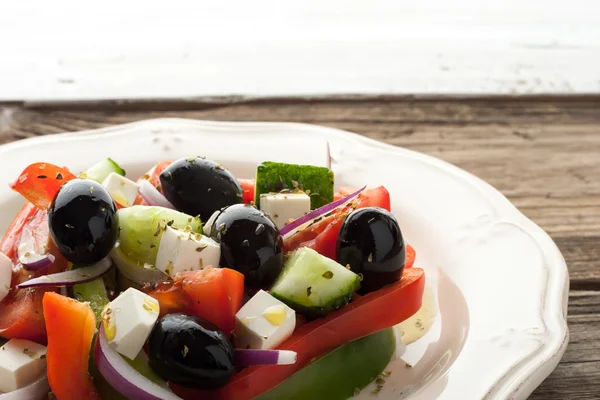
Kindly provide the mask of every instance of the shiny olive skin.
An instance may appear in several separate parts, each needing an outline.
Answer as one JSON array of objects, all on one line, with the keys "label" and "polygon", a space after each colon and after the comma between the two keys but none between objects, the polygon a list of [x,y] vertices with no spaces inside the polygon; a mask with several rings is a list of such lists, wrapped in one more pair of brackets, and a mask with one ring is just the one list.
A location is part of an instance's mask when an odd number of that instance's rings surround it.
[{"label": "shiny olive skin", "polygon": [[74,179],[62,185],[52,202],[48,211],[48,221],[50,234],[59,251],[69,261],[77,265],[87,265],[95,263],[106,257],[114,246],[118,236],[118,219],[116,205],[110,195],[102,185],[94,181],[85,179]]},{"label": "shiny olive skin", "polygon": [[149,365],[155,373],[164,379],[182,386],[204,389],[214,389],[226,384],[234,372],[234,347],[223,332],[210,322],[199,317],[181,314],[167,314],[157,321],[149,338],[148,347]]},{"label": "shiny olive skin", "polygon": [[221,251],[220,266],[234,269],[245,275],[245,287],[251,289],[266,289],[277,278],[283,267],[283,242],[282,237],[274,223],[265,213],[248,204],[237,204],[228,207],[221,211],[211,228],[211,236],[220,243]]},{"label": "shiny olive skin", "polygon": [[161,172],[160,179],[162,191],[166,198],[174,205],[177,210],[193,216],[200,216],[202,221],[206,221],[214,211],[233,204],[243,203],[243,189],[235,177],[228,171],[215,162],[199,157],[178,159]]},{"label": "shiny olive skin", "polygon": [[402,275],[406,259],[405,244],[398,222],[390,212],[382,208],[376,207],[368,207],[355,210],[347,216],[342,225],[337,241],[337,261],[343,266],[349,265],[352,271],[363,276],[359,293],[363,294],[377,290],[389,284],[399,281]]}]

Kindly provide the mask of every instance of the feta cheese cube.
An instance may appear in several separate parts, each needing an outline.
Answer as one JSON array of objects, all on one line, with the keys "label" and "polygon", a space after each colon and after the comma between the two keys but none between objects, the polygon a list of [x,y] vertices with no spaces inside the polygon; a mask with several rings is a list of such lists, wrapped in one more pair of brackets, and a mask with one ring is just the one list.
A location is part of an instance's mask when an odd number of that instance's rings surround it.
[{"label": "feta cheese cube", "polygon": [[270,193],[268,194],[261,194],[260,199],[260,209],[266,213],[274,222],[279,229],[290,223],[290,219],[296,219],[310,212],[310,197],[305,193]]},{"label": "feta cheese cube", "polygon": [[160,309],[158,301],[146,294],[133,288],[129,288],[121,294],[104,308],[102,315],[102,320],[107,339],[110,345],[119,353],[133,360],[138,355],[149,336],[158,318]]},{"label": "feta cheese cube", "polygon": [[261,349],[274,349],[291,336],[295,328],[296,320],[295,311],[263,290],[260,290],[240,309],[236,315],[235,341],[238,348]]},{"label": "feta cheese cube", "polygon": [[102,183],[115,202],[119,203],[122,207],[129,207],[133,205],[138,194],[138,184],[112,171]]},{"label": "feta cheese cube", "polygon": [[196,233],[168,227],[163,233],[159,247],[155,264],[156,268],[164,272],[168,275],[172,276],[179,272],[195,270],[200,270],[208,266],[219,267],[221,253],[220,246],[217,242],[210,238]]},{"label": "feta cheese cube", "polygon": [[45,371],[46,367],[46,347],[31,341],[22,339],[12,339],[0,348],[0,392],[10,392],[19,389],[28,385],[40,378]]},{"label": "feta cheese cube", "polygon": [[12,266],[13,268],[12,262],[7,256],[0,252],[0,302],[7,296],[10,291],[10,288],[12,276]]}]

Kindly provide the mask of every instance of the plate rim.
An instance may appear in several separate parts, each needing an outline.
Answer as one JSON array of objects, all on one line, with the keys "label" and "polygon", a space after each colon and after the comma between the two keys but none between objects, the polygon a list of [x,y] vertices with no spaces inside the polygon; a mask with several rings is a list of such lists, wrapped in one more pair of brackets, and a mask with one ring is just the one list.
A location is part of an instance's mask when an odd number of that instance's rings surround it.
[{"label": "plate rim", "polygon": [[[544,290],[544,306],[540,311],[540,316],[544,321],[548,318],[554,318],[554,322],[558,328],[557,332],[548,330],[543,345],[537,350],[533,369],[530,373],[511,377],[511,370],[507,371],[497,379],[495,384],[491,386],[485,398],[490,398],[493,392],[502,387],[503,380],[510,377],[509,383],[513,388],[508,397],[526,398],[553,371],[560,361],[566,349],[569,339],[569,331],[567,323],[567,311],[569,288],[570,283],[568,269],[564,258],[552,238],[540,227],[525,215],[502,193],[484,180],[469,172],[448,162],[424,153],[389,144],[355,133],[336,128],[306,123],[266,121],[229,121],[201,120],[182,118],[152,118],[121,124],[112,125],[100,128],[30,137],[0,145],[0,155],[31,146],[35,146],[50,142],[60,141],[74,137],[97,137],[109,134],[125,134],[131,128],[143,126],[194,125],[201,128],[214,128],[242,130],[250,128],[270,127],[297,128],[315,131],[326,134],[346,137],[369,148],[391,151],[423,161],[454,174],[481,189],[481,194],[491,200],[495,207],[497,202],[502,203],[508,213],[518,220],[529,233],[537,233],[531,237],[539,246],[540,238],[552,246],[552,255],[553,265],[548,267],[548,273]],[[548,301],[555,296],[560,296],[558,310],[548,313]],[[147,133],[151,134],[152,128]]]}]

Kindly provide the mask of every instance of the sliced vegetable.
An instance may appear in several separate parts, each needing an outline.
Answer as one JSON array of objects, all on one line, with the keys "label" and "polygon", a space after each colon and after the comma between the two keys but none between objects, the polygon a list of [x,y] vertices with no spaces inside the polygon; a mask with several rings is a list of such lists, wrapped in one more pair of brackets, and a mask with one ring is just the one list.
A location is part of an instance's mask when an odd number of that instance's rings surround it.
[{"label": "sliced vegetable", "polygon": [[[334,211],[332,215],[324,218],[306,228],[284,239],[284,246],[286,251],[292,251],[299,247],[309,247],[330,258],[336,260],[336,252],[337,240],[342,223],[348,214],[355,209],[373,206],[380,207],[390,211],[390,198],[389,193],[385,187],[381,186],[376,188],[363,191],[356,198],[356,199],[347,205]],[[347,196],[348,190],[357,191],[353,188],[343,190],[343,196]],[[341,194],[336,194],[336,198],[340,198]]]},{"label": "sliced vegetable", "polygon": [[109,345],[103,325],[101,325],[95,347],[95,351],[94,355],[98,369],[109,384],[125,397],[132,400],[175,400],[180,398],[169,390],[153,382],[145,377],[137,371]]},{"label": "sliced vegetable", "polygon": [[96,279],[86,283],[73,285],[73,295],[76,300],[83,302],[88,302],[93,311],[98,322],[101,320],[101,313],[104,308],[109,302],[107,291],[103,279]]},{"label": "sliced vegetable", "polygon": [[151,206],[159,206],[171,209],[176,209],[164,196],[156,187],[152,185],[149,181],[145,180],[141,180],[139,184],[139,193],[147,204]]},{"label": "sliced vegetable", "polygon": [[343,198],[337,200],[319,208],[309,213],[287,225],[280,230],[281,235],[285,237],[292,235],[302,226],[306,225],[306,228],[310,228],[311,223],[316,223],[322,216],[331,212],[353,200],[357,196],[366,188],[366,186],[360,189],[359,189]]},{"label": "sliced vegetable", "polygon": [[202,233],[202,225],[200,219],[177,211],[162,207],[154,206],[132,206],[134,207],[125,208],[118,210],[117,214],[119,221],[119,235],[120,249],[124,254],[141,268],[147,263],[151,268],[156,261],[156,257],[163,231],[167,225],[180,229],[190,226],[191,231]]},{"label": "sliced vegetable", "polygon": [[286,263],[282,272],[270,290],[272,295],[303,315],[312,318],[324,316],[334,310],[342,307],[350,301],[354,292],[360,288],[360,279],[358,275],[332,260],[319,254],[313,250],[305,247],[299,249],[292,253]]},{"label": "sliced vegetable", "polygon": [[8,257],[13,259],[17,253],[18,247],[23,229],[37,213],[38,209],[32,202],[26,202],[17,214],[7,229],[7,230],[0,243],[0,251]]},{"label": "sliced vegetable", "polygon": [[92,281],[102,277],[112,266],[111,260],[107,257],[94,265],[54,274],[45,275],[32,279],[18,285],[17,286],[18,289],[33,287],[46,287],[71,286]]},{"label": "sliced vegetable", "polygon": [[287,365],[294,364],[297,359],[297,352],[286,350],[267,350],[245,349],[236,349],[234,355],[234,363],[239,366],[264,365]]},{"label": "sliced vegetable", "polygon": [[321,400],[348,399],[354,396],[357,389],[362,390],[380,376],[394,355],[396,347],[395,333],[391,327],[360,339],[347,343],[309,364],[288,378],[283,382],[271,390],[257,397],[256,400],[302,400],[306,399]]},{"label": "sliced vegetable", "polygon": [[243,191],[243,198],[244,204],[251,204],[254,202],[255,186],[255,179],[238,179]]},{"label": "sliced vegetable", "polygon": [[405,268],[411,268],[414,264],[416,257],[416,253],[415,249],[411,246],[407,244],[406,247],[406,259]]},{"label": "sliced vegetable", "polygon": [[101,399],[88,372],[88,366],[91,347],[96,329],[96,319],[92,310],[88,305],[58,294],[49,292],[44,295],[43,302],[43,307],[48,335],[47,360],[47,368],[48,380],[54,394],[61,400]]},{"label": "sliced vegetable", "polygon": [[[211,393],[212,398],[225,399],[248,400],[268,391],[308,364],[315,357],[319,357],[341,345],[393,326],[410,317],[421,308],[425,279],[423,269],[411,268],[405,270],[401,281],[356,299],[344,308],[334,311],[326,317],[309,322],[297,328],[292,337],[282,344],[278,349],[296,351],[298,355],[297,363],[283,366],[258,366],[248,367],[232,377],[227,385]],[[184,399],[197,399],[206,393],[183,388],[171,384],[172,389]]]},{"label": "sliced vegetable", "polygon": [[12,288],[8,295],[0,304],[0,336],[7,339],[14,338],[18,338],[30,340],[42,344],[47,344],[46,329],[42,305],[44,294],[53,289],[43,288],[20,290]]},{"label": "sliced vegetable", "polygon": [[19,193],[38,208],[43,209],[47,209],[62,184],[77,177],[66,168],[57,166],[49,163],[35,163],[28,166],[20,175],[16,180],[9,185],[13,190]]},{"label": "sliced vegetable", "polygon": [[35,271],[47,268],[53,263],[55,259],[54,255],[46,253],[48,250],[46,246],[47,242],[41,244],[39,240],[36,240],[36,236],[40,233],[31,227],[38,227],[35,218],[46,221],[48,217],[44,217],[42,213],[36,213],[31,219],[29,224],[25,225],[20,236],[19,244],[17,250],[17,254],[18,260],[27,271]]},{"label": "sliced vegetable", "polygon": [[[121,278],[124,278],[136,285],[142,285],[159,283],[169,279],[167,275],[150,264],[145,264],[141,265],[130,257],[126,256],[123,252],[119,244],[117,244],[111,252],[111,257],[116,265]],[[130,286],[125,285],[120,287],[123,290]],[[119,283],[122,283],[123,279],[119,279]]]},{"label": "sliced vegetable", "polygon": [[41,378],[27,386],[17,390],[6,393],[0,393],[0,400],[9,400],[40,399],[44,398],[48,393],[50,389],[47,376],[45,374]]},{"label": "sliced vegetable", "polygon": [[115,161],[110,158],[107,158],[95,164],[86,171],[82,177],[93,180],[101,184],[111,173],[115,173],[124,177],[126,174],[125,170],[118,165]]},{"label": "sliced vegetable", "polygon": [[[149,182],[156,188],[161,192],[160,177],[161,173],[166,167],[172,163],[172,161],[163,161],[158,163],[154,166],[136,182],[139,184],[145,180]],[[141,197],[143,196],[139,195],[134,203],[136,205],[150,205]]]},{"label": "sliced vegetable", "polygon": [[311,196],[311,208],[315,209],[323,206],[333,201],[333,196],[334,174],[329,168],[307,165],[290,164],[273,162],[264,162],[258,166],[257,170],[255,192],[255,198],[256,206],[260,207],[260,195],[264,193],[277,192],[284,190],[293,190],[297,188],[306,192]]},{"label": "sliced vegetable", "polygon": [[178,275],[174,280],[181,281],[181,287],[191,300],[194,314],[211,322],[220,328],[228,336],[232,333],[235,325],[235,315],[241,306],[244,290],[244,276],[240,273],[231,269],[225,268],[206,268],[202,270],[186,272]]}]

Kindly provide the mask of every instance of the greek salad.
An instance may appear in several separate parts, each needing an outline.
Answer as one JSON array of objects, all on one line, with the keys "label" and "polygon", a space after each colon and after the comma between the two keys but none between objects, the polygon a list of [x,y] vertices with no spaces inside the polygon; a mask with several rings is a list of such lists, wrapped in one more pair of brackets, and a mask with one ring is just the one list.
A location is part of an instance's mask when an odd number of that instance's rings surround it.
[{"label": "greek salad", "polygon": [[423,270],[413,267],[416,251],[404,241],[398,222],[390,210],[390,196],[385,187],[342,187],[334,191],[334,174],[328,166],[300,165],[266,161],[257,166],[255,176],[238,178],[219,163],[200,156],[159,162],[135,182],[112,158],[105,159],[76,175],[67,168],[40,161],[28,166],[9,186],[26,199],[0,243],[0,400],[17,399],[304,399],[347,399],[376,380],[375,394],[391,373],[385,369],[398,350],[398,330],[393,328],[416,314],[422,306],[425,278]]}]

